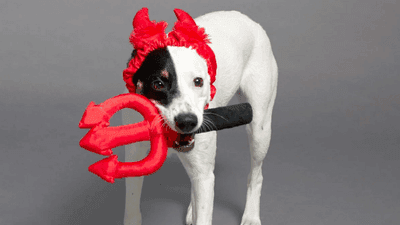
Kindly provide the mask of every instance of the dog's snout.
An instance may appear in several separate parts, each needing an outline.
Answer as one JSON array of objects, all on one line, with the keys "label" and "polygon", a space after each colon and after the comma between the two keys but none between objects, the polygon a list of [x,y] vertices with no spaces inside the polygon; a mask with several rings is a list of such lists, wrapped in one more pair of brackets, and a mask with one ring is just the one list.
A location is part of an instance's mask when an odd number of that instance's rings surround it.
[{"label": "dog's snout", "polygon": [[183,132],[189,132],[193,130],[197,125],[198,122],[197,117],[195,114],[189,113],[183,113],[185,114],[180,114],[174,118],[176,127],[182,131]]}]

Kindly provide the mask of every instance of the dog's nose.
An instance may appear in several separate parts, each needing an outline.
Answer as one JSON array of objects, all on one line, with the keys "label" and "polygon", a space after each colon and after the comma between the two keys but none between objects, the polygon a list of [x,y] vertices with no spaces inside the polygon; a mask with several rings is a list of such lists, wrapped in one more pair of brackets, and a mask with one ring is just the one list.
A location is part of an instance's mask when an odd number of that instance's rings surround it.
[{"label": "dog's nose", "polygon": [[180,114],[174,118],[176,127],[180,129],[183,132],[188,132],[192,131],[195,126],[196,128],[197,122],[198,124],[197,116],[191,113],[184,113]]}]

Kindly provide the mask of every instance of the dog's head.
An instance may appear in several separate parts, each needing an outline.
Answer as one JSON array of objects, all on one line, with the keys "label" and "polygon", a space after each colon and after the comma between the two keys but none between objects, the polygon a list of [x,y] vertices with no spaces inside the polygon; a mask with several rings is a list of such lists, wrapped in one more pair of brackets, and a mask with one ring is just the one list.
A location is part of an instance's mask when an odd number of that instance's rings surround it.
[{"label": "dog's head", "polygon": [[136,85],[136,93],[144,96],[151,100],[158,108],[162,114],[168,126],[179,133],[192,133],[200,127],[203,121],[203,115],[204,107],[210,102],[210,79],[206,62],[203,58],[199,56],[195,50],[184,47],[176,47],[168,46],[168,47],[155,50],[149,53],[138,70],[132,78],[132,83]]},{"label": "dog's head", "polygon": [[[142,8],[135,16],[132,24],[134,29],[130,37],[130,41],[134,48],[127,66],[123,73],[124,80],[129,91],[143,95],[153,101],[161,113],[167,125],[173,130],[182,134],[190,134],[199,129],[203,121],[203,112],[205,108],[215,95],[216,90],[213,85],[216,73],[216,62],[214,53],[208,45],[210,41],[204,29],[197,26],[191,16],[182,10],[176,8],[174,11],[178,19],[170,33],[166,34],[165,30],[167,23],[163,21],[158,22],[150,21],[147,8]],[[186,135],[180,135],[181,138]]]}]

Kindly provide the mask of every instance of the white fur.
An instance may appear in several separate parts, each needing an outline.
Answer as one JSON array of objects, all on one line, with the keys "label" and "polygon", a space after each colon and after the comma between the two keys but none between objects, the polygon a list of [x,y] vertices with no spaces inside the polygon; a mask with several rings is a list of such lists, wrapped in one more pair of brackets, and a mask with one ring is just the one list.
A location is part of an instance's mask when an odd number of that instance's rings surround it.
[{"label": "white fur", "polygon": [[[246,127],[250,144],[251,162],[251,170],[248,177],[246,203],[241,225],[260,225],[260,197],[263,178],[262,173],[262,164],[269,147],[271,132],[271,116],[276,94],[277,82],[277,65],[271,49],[270,42],[262,27],[241,13],[233,11],[210,13],[195,19],[198,25],[205,28],[211,39],[211,47],[215,53],[218,67],[215,85],[217,90],[216,96],[210,103],[210,108],[225,106],[240,87],[242,94],[253,107],[253,121]],[[216,131],[195,135],[195,148],[186,153],[177,153],[189,176],[192,184],[191,191],[191,199],[186,218],[186,224],[207,225],[212,225],[212,218],[214,194],[214,170],[216,150]],[[209,79],[206,74],[205,61],[195,55],[193,50],[180,47],[168,47],[178,74],[178,87],[184,94],[173,101],[173,106],[167,109],[160,107],[162,112],[171,115],[164,115],[169,121],[177,112],[186,110],[193,112],[202,120],[202,106],[209,101]],[[126,178],[126,201],[124,225],[141,225],[140,198],[143,177]],[[144,157],[149,147],[149,142],[131,144],[126,147],[126,161],[138,161]],[[143,120],[140,115],[132,111],[123,111],[123,120],[124,124],[134,123]],[[201,89],[191,86],[193,78],[199,76],[204,77],[204,85]]]}]

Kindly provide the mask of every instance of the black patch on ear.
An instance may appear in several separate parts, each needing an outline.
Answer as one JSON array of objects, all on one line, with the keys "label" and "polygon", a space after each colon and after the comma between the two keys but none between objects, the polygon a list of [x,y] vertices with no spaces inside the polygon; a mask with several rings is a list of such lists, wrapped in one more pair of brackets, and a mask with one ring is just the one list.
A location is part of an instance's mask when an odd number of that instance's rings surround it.
[{"label": "black patch on ear", "polygon": [[127,68],[129,65],[129,63],[131,60],[132,59],[135,57],[137,51],[134,49],[133,50],[131,53],[131,56],[128,61],[126,65]]},{"label": "black patch on ear", "polygon": [[[179,93],[177,85],[177,78],[175,70],[172,59],[167,49],[163,48],[164,49],[157,49],[149,53],[139,69],[137,70],[132,79],[134,85],[136,85],[139,80],[143,83],[142,94],[149,99],[152,99],[157,101],[164,106],[168,106],[172,101]],[[164,83],[164,88],[161,90],[154,90],[152,83],[155,81],[160,81]],[[162,76],[162,71],[164,70],[168,71],[169,75],[168,77]],[[136,54],[135,49],[132,53],[132,58]]]}]

